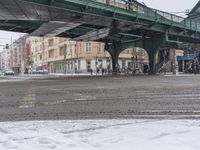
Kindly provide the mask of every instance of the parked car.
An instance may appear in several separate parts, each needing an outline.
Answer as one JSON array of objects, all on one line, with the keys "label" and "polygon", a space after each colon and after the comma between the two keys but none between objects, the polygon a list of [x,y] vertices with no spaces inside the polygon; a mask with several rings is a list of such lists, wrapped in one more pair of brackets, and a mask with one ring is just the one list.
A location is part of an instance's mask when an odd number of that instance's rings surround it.
[{"label": "parked car", "polygon": [[34,74],[48,74],[48,70],[36,70],[38,71],[34,72]]},{"label": "parked car", "polygon": [[15,75],[14,71],[10,70],[6,70],[4,74],[5,76],[10,75]]},{"label": "parked car", "polygon": [[43,73],[44,74],[48,74],[48,70],[45,70],[44,68]]},{"label": "parked car", "polygon": [[37,74],[37,70],[32,70],[31,74]]},{"label": "parked car", "polygon": [[33,70],[32,69],[31,74],[48,74],[48,70],[42,69],[44,70]]}]

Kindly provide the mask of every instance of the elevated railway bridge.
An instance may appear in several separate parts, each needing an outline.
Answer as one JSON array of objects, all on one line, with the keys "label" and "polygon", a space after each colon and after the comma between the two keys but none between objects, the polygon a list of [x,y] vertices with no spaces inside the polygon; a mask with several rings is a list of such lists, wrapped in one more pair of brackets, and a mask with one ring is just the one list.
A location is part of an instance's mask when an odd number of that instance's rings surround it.
[{"label": "elevated railway bridge", "polygon": [[104,42],[106,50],[111,54],[113,65],[113,69],[115,72],[119,54],[125,49],[133,47],[140,47],[146,50],[149,56],[150,65],[149,63],[151,72],[154,73],[156,62],[156,53],[159,48],[169,46],[167,47],[175,48],[183,44],[187,43],[195,45],[200,43],[200,23],[187,18],[180,17],[169,13],[150,8],[134,0],[0,0],[0,30],[28,33],[33,36],[44,36],[51,37],[55,36],[71,38],[72,40],[83,41],[95,41]]}]

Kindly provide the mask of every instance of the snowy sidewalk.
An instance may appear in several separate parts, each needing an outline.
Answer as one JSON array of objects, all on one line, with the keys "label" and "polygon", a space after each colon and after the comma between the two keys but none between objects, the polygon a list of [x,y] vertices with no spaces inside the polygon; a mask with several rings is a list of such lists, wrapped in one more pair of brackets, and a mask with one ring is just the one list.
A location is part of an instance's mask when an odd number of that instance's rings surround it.
[{"label": "snowy sidewalk", "polygon": [[[88,76],[92,74],[89,73],[69,73],[65,74],[61,73],[49,73],[49,75],[60,76]],[[93,75],[96,75],[94,72]]]},{"label": "snowy sidewalk", "polygon": [[200,121],[188,120],[164,120],[160,121],[156,120],[99,120],[88,121],[83,120],[79,121],[42,121],[20,122],[10,122],[0,123],[0,150],[135,150],[200,150]]}]

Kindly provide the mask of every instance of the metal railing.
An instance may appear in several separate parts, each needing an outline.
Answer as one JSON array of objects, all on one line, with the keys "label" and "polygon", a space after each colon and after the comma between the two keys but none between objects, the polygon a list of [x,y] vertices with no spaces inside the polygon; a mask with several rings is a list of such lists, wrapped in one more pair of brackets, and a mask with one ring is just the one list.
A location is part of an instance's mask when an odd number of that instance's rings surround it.
[{"label": "metal railing", "polygon": [[178,27],[183,28],[194,31],[200,31],[200,22],[198,22],[188,18],[186,18],[169,13],[151,8],[148,7],[142,4],[141,4],[134,0],[93,0],[101,3],[105,3],[105,4],[120,8],[125,9],[128,11],[133,11],[142,18],[148,20],[155,21],[161,23],[167,24]]},{"label": "metal railing", "polygon": [[169,57],[167,57],[166,60],[163,61],[157,64],[156,63],[155,69],[156,73],[160,73],[163,69],[166,69],[164,68],[168,65],[166,64],[169,64],[170,60],[169,62]]}]

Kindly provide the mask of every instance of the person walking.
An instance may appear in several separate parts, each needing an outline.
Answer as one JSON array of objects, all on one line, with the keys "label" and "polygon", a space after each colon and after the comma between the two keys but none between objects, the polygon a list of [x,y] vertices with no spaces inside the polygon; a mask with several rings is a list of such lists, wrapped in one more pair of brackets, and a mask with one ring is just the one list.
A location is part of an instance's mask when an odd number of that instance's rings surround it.
[{"label": "person walking", "polygon": [[97,67],[97,74],[99,74],[100,69]]},{"label": "person walking", "polygon": [[106,76],[107,74],[107,69],[105,67],[104,72]]},{"label": "person walking", "polygon": [[93,75],[93,69],[92,68],[90,69],[91,75]]},{"label": "person walking", "polygon": [[102,75],[104,75],[104,68],[102,68]]}]

